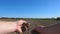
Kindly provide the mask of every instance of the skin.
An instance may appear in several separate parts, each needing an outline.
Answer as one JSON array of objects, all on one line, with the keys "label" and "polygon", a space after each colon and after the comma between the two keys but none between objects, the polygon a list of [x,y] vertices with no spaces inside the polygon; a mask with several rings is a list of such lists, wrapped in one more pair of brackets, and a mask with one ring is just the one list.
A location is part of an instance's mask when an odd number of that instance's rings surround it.
[{"label": "skin", "polygon": [[[18,20],[20,21],[16,21],[18,22],[17,25],[17,30],[20,34],[24,33],[23,32],[21,28],[23,23],[27,23],[27,22],[23,20]],[[28,28],[25,26],[24,27],[27,31]],[[28,25],[27,24],[27,26],[28,26]]]},{"label": "skin", "polygon": [[0,21],[0,34],[8,34],[12,32],[16,32],[15,31],[20,34],[24,33],[23,32],[21,27],[24,27],[26,30],[27,32],[28,28],[26,27],[29,25],[25,26],[24,26],[21,24],[26,23],[27,25],[27,21],[23,20],[17,20],[19,21],[12,22]]}]

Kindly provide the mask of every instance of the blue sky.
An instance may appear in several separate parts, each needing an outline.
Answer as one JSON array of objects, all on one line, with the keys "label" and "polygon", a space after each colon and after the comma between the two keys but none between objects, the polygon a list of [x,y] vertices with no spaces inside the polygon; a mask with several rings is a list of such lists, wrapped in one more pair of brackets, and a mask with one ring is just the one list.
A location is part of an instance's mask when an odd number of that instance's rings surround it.
[{"label": "blue sky", "polygon": [[13,17],[26,18],[46,18],[55,17],[59,17],[60,15],[60,0],[0,0],[0,17]]}]

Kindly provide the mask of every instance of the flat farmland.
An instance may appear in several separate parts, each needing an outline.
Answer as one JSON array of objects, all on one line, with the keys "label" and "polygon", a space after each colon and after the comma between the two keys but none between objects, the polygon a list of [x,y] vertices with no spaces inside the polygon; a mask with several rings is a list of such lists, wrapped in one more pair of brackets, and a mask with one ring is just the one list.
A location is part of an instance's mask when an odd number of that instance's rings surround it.
[{"label": "flat farmland", "polygon": [[[22,34],[30,34],[31,31],[34,27],[41,26],[41,25],[46,26],[57,23],[60,23],[60,21],[56,20],[49,20],[37,19],[23,19],[26,20],[29,24],[30,22],[30,25],[29,30]],[[16,21],[21,19],[0,19],[0,21]],[[11,33],[9,34],[18,34],[15,32]]]}]

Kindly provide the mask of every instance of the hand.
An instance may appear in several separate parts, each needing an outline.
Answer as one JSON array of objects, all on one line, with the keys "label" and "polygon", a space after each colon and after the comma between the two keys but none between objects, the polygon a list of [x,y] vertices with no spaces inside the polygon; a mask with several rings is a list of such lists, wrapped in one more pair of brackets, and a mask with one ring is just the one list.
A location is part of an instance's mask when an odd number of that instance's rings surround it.
[{"label": "hand", "polygon": [[17,20],[17,31],[18,33],[22,33],[28,30],[29,26],[29,22],[28,24],[27,21],[23,20],[19,20],[18,22]]}]

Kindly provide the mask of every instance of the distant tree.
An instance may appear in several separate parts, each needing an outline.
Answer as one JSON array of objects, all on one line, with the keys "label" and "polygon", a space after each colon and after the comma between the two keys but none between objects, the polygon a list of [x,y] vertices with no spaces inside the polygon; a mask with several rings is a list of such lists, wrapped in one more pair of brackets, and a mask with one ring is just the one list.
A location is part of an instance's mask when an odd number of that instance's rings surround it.
[{"label": "distant tree", "polygon": [[53,17],[50,19],[54,20],[57,19]]},{"label": "distant tree", "polygon": [[56,20],[60,20],[60,17],[57,17]]},{"label": "distant tree", "polygon": [[1,17],[1,19],[8,19],[8,17]]}]

